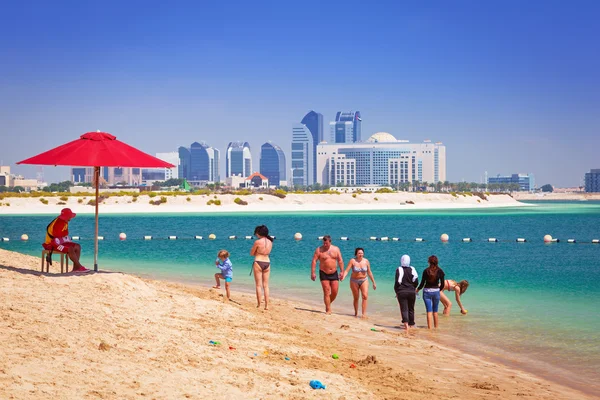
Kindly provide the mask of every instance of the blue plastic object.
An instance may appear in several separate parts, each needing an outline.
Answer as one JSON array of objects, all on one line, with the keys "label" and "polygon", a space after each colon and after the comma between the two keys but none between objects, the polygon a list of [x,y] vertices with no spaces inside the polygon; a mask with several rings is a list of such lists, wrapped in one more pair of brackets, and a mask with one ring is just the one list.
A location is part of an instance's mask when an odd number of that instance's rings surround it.
[{"label": "blue plastic object", "polygon": [[314,389],[326,389],[326,386],[321,383],[320,381],[316,380],[311,380],[310,382],[310,386]]}]

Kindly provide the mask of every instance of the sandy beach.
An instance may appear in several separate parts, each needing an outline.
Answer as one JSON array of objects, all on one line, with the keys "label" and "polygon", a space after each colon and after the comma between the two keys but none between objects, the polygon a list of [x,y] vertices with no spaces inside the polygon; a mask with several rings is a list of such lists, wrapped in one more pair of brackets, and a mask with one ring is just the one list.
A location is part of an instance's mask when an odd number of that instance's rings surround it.
[{"label": "sandy beach", "polygon": [[[39,273],[39,258],[0,249],[0,333],[3,339],[0,361],[0,399],[52,398],[57,399],[181,399],[311,398],[362,399],[494,398],[583,399],[592,398],[580,392],[480,357],[471,356],[440,346],[426,329],[418,329],[408,338],[404,332],[376,328],[375,323],[340,314],[325,316],[319,307],[275,299],[268,312],[256,308],[253,296],[238,293],[233,285],[233,302],[225,303],[221,292],[207,287],[191,287],[176,283],[147,280],[117,272],[104,272],[84,275],[58,274],[56,262],[49,273]],[[314,378],[326,385],[326,390],[313,390],[308,384]],[[209,344],[210,340],[221,342],[217,345]]]},{"label": "sandy beach", "polygon": [[[310,211],[352,211],[457,209],[525,206],[508,195],[488,195],[485,200],[474,195],[430,193],[403,193],[323,194],[288,194],[284,199],[266,194],[255,194],[243,196],[229,195],[190,195],[164,196],[167,201],[159,205],[153,205],[149,203],[160,199],[160,193],[151,198],[147,195],[139,195],[136,200],[131,196],[114,196],[106,198],[100,205],[101,213],[146,213],[235,212],[287,212]],[[93,197],[70,196],[64,201],[57,197],[42,197],[46,204],[36,198],[7,197],[0,201],[0,214],[55,214],[65,207],[71,207],[75,213],[94,213],[94,207],[87,204]],[[235,204],[236,197],[248,203],[247,205]],[[220,205],[206,204],[212,200],[220,200]]]}]

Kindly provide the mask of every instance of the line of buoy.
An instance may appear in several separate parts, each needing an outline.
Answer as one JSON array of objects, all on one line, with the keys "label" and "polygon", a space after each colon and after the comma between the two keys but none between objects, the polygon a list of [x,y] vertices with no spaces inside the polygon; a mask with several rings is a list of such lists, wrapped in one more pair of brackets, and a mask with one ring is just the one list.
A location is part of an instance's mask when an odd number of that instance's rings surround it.
[{"label": "line of buoy", "polygon": [[600,244],[600,239],[593,239],[592,242],[594,244]]},{"label": "line of buoy", "polygon": [[202,236],[196,235],[195,234],[194,239],[198,240],[202,240],[203,238]]},{"label": "line of buoy", "polygon": [[169,240],[174,240],[178,239],[178,237],[173,235],[169,236],[168,237]]},{"label": "line of buoy", "polygon": [[517,237],[516,242],[523,243],[527,241],[525,238],[518,238]]},{"label": "line of buoy", "polygon": [[370,240],[375,241],[377,240],[377,237],[373,236],[369,238]]},{"label": "line of buoy", "polygon": [[464,238],[463,237],[462,242],[470,242],[473,240],[470,238]]},{"label": "line of buoy", "polygon": [[400,238],[394,237],[393,236],[392,241],[400,241]]},{"label": "line of buoy", "polygon": [[498,242],[498,239],[496,238],[488,238],[488,242]]},{"label": "line of buoy", "polygon": [[576,243],[576,240],[574,239],[568,239],[567,242],[570,243]]},{"label": "line of buoy", "polygon": [[415,238],[415,242],[421,242],[426,241],[422,238]]},{"label": "line of buoy", "polygon": [[236,237],[238,236],[233,235],[229,236],[229,238],[230,240],[234,240],[238,238]]}]

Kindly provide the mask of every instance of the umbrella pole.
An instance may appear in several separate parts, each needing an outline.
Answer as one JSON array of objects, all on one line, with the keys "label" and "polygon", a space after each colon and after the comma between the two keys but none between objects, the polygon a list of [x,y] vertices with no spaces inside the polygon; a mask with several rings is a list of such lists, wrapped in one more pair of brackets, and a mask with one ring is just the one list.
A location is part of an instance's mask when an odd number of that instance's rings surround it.
[{"label": "umbrella pole", "polygon": [[100,171],[100,167],[94,167],[95,187],[95,226],[94,249],[94,271],[98,272],[98,227],[99,195],[99,187]]}]

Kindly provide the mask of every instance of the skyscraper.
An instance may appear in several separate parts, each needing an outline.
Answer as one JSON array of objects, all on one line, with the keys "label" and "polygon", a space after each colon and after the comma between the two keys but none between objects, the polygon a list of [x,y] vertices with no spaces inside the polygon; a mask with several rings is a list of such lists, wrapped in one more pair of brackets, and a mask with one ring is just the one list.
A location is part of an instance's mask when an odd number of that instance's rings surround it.
[{"label": "skyscraper", "polygon": [[193,142],[190,147],[190,175],[189,180],[193,181],[212,182],[219,182],[219,171],[218,167],[219,155],[219,151],[209,146],[204,142]]},{"label": "skyscraper", "polygon": [[248,177],[252,172],[252,159],[249,142],[235,141],[237,142],[230,142],[227,149],[226,158],[226,177],[230,177],[232,175],[240,175],[243,177]]},{"label": "skyscraper", "polygon": [[267,142],[261,146],[260,162],[260,174],[261,174],[268,178],[270,185],[276,186],[280,186],[282,181],[286,181],[286,161],[284,153],[280,147],[270,142]]},{"label": "skyscraper", "polygon": [[179,178],[184,179],[190,179],[190,159],[191,155],[190,153],[190,149],[185,147],[179,147],[178,151],[179,155],[179,159],[180,161],[178,167],[178,174]]},{"label": "skyscraper", "polygon": [[292,154],[291,166],[292,172],[291,183],[294,185],[301,185],[305,186],[310,185],[315,182],[313,176],[315,157],[315,146],[312,134],[307,125],[301,124],[294,124],[292,129],[293,133],[291,146]]},{"label": "skyscraper", "polygon": [[191,148],[179,147],[179,178],[183,178],[193,182],[220,182],[219,165],[219,151],[211,147],[204,142],[195,142],[190,145]]},{"label": "skyscraper", "polygon": [[[305,115],[301,122],[303,124],[308,128],[311,133],[313,141],[313,155],[312,159],[316,161],[316,148],[318,144],[324,140],[323,129],[323,115],[312,110]],[[312,182],[316,182],[316,163],[313,162],[313,166],[310,170],[312,174]]]},{"label": "skyscraper", "polygon": [[330,143],[352,143],[361,141],[361,126],[362,120],[359,111],[354,112],[337,112],[335,121],[330,122]]}]

